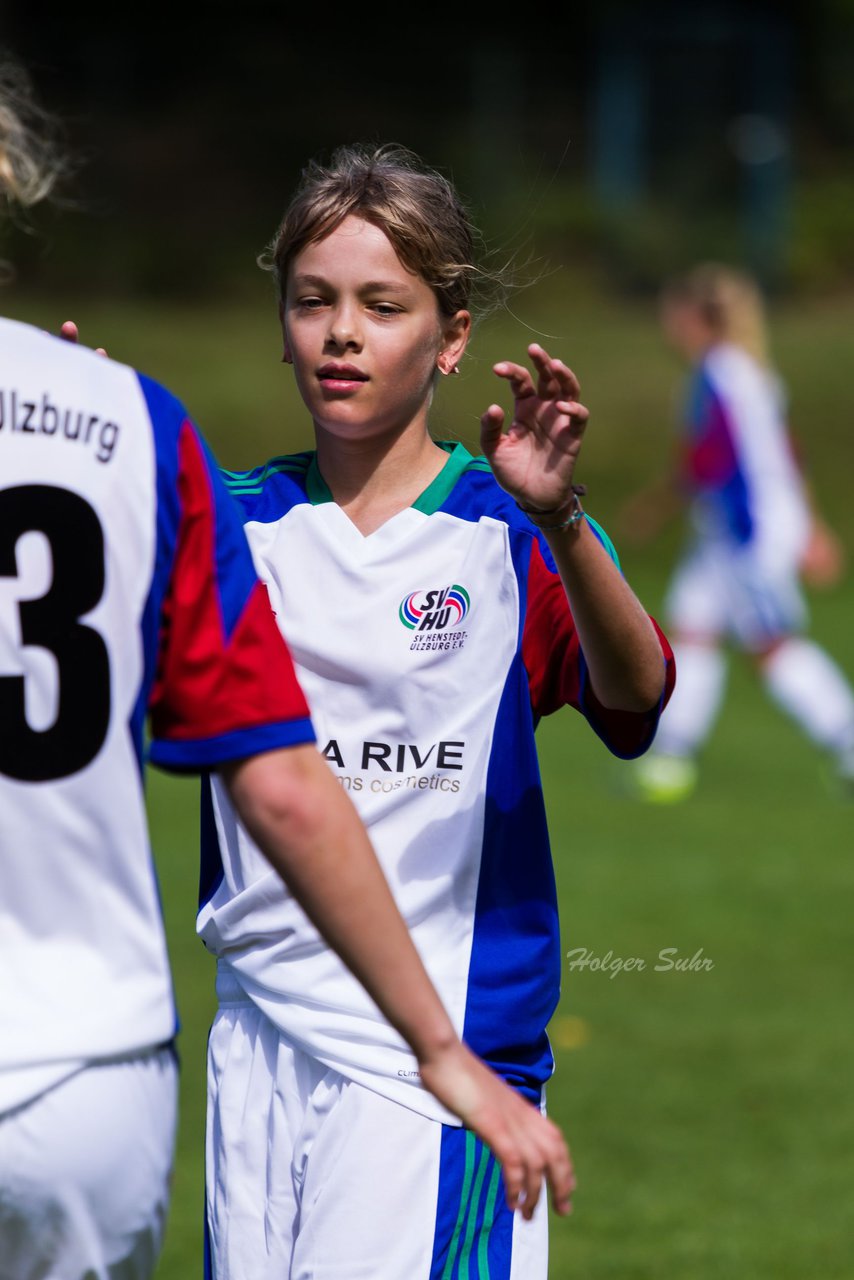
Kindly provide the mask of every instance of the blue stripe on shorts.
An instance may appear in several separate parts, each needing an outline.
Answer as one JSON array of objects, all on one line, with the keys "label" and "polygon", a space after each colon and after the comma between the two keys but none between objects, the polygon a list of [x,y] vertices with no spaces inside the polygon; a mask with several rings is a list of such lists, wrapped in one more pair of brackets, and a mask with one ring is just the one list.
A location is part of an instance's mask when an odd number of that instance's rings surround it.
[{"label": "blue stripe on shorts", "polygon": [[441,1145],[438,1204],[430,1280],[509,1280],[512,1254],[513,1216],[507,1205],[500,1167],[492,1153],[471,1131],[452,1126],[443,1126]]}]

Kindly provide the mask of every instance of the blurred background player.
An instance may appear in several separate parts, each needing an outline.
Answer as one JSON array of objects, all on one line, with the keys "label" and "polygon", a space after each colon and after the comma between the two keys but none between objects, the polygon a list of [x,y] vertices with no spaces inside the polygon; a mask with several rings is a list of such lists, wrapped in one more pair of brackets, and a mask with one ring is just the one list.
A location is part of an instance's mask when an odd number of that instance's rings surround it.
[{"label": "blurred background player", "polygon": [[[668,647],[621,573],[607,537],[583,512],[572,480],[588,417],[573,371],[538,345],[528,347],[530,366],[504,361],[493,368],[514,396],[514,417],[507,433],[498,404],[482,415],[483,458],[429,435],[428,416],[437,381],[457,372],[470,334],[472,287],[489,276],[476,262],[475,233],[453,185],[402,147],[343,146],[325,163],[309,163],[266,259],[278,286],[284,348],[313,429],[317,450],[280,458],[228,480],[244,508],[252,549],[308,694],[325,756],[366,822],[405,919],[457,1027],[495,1069],[538,1107],[554,1065],[546,1028],[559,998],[561,962],[556,894],[534,736],[538,718],[568,704],[577,708],[617,755],[634,756],[647,749],[673,680]],[[540,1280],[548,1272],[546,1206],[529,1222],[506,1213],[495,1162],[423,1089],[409,1049],[376,1013],[283,887],[253,884],[258,854],[216,781],[203,815],[207,892],[199,916],[200,935],[218,958],[219,1010],[209,1039],[208,1208],[216,1276],[365,1276],[393,1280],[472,1274]]]},{"label": "blurred background player", "polygon": [[[253,565],[236,509],[183,406],[162,387],[131,369],[19,323],[0,319],[0,909],[0,1272],[5,1280],[146,1277],[154,1269],[167,1209],[176,1112],[175,1009],[141,785],[147,723],[152,761],[173,770],[215,770],[241,819],[306,911],[412,1045],[425,1085],[487,1140],[505,1165],[509,1196],[533,1212],[545,1172],[560,1212],[567,1211],[573,1175],[560,1133],[463,1048],[423,969],[356,813],[317,750],[308,709]],[[27,205],[48,193],[55,170],[23,75],[8,66],[0,78],[0,180],[5,201]],[[265,861],[251,870],[256,887],[277,878]]]},{"label": "blurred background player", "polygon": [[764,300],[754,279],[725,265],[708,263],[671,280],[661,294],[660,315],[665,339],[692,367],[681,401],[681,434],[678,466],[632,500],[624,514],[625,537],[638,541],[653,535],[665,519],[689,504],[691,530],[688,545],[674,573],[664,605],[679,670],[679,684],[663,716],[653,750],[632,769],[642,796],[663,802],[684,799],[696,786],[700,753],[714,725],[724,695],[727,642],[750,656],[768,694],[833,761],[837,781],[846,793],[854,792],[854,695],[844,674],[823,648],[807,636],[807,610],[800,581],[823,587],[837,581],[845,566],[841,545],[817,510],[788,429],[786,400],[780,379],[769,360]]}]

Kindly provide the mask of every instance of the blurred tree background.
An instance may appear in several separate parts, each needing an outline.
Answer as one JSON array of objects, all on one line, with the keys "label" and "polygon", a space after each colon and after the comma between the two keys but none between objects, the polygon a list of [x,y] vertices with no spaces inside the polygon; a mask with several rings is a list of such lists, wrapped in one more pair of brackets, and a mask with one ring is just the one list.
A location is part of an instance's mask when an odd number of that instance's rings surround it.
[{"label": "blurred tree background", "polygon": [[63,210],[32,215],[38,235],[20,234],[13,254],[21,284],[136,296],[185,297],[241,291],[306,158],[356,138],[401,141],[453,176],[488,234],[591,273],[617,291],[649,291],[669,271],[702,256],[718,255],[754,268],[769,288],[786,293],[826,293],[854,286],[854,239],[850,228],[854,189],[854,3],[850,0],[771,4],[718,2],[570,5],[512,34],[467,6],[448,12],[401,9],[353,14],[251,0],[149,6],[119,10],[6,0],[0,8],[0,39],[27,65],[44,102],[60,116],[77,166]]}]

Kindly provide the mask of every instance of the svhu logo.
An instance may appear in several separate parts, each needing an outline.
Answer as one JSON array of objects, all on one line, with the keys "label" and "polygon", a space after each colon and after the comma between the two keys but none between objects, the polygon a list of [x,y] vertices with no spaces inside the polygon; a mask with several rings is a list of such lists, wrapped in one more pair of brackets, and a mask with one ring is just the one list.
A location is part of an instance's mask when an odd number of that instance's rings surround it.
[{"label": "svhu logo", "polygon": [[455,627],[464,620],[470,608],[470,597],[465,588],[457,584],[445,588],[425,591],[418,590],[405,597],[399,606],[399,619],[404,626],[413,631],[440,631]]}]

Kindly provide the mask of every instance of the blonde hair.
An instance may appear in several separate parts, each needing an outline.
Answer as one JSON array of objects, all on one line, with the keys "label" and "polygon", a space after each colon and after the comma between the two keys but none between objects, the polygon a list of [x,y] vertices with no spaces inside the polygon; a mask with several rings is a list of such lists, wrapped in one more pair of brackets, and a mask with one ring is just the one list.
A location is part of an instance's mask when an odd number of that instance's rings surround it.
[{"label": "blonde hair", "polygon": [[376,145],[350,144],[337,147],[327,164],[312,159],[302,171],[301,180],[270,245],[258,259],[259,266],[274,273],[281,298],[285,294],[289,264],[306,245],[322,239],[351,214],[379,227],[387,236],[404,266],[419,276],[434,290],[441,312],[448,316],[471,306],[473,292],[477,292],[479,309],[486,310],[509,283],[501,269],[489,270],[474,262],[479,237],[453,184],[439,172],[426,166],[414,152],[395,144]]},{"label": "blonde hair", "polygon": [[696,307],[717,339],[735,344],[765,365],[770,361],[764,301],[759,284],[747,273],[719,263],[703,263],[670,281],[663,290],[662,298],[665,303],[689,304]]},{"label": "blonde hair", "polygon": [[8,206],[30,207],[48,195],[65,168],[52,141],[56,126],[51,117],[36,103],[27,74],[18,66],[8,61],[0,63],[0,190]]}]

